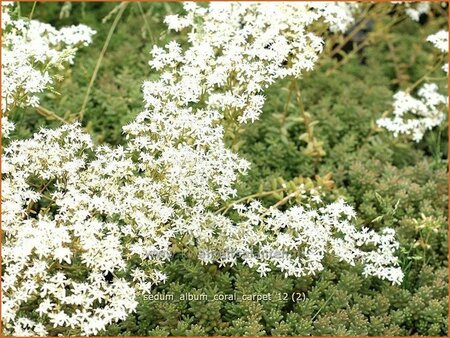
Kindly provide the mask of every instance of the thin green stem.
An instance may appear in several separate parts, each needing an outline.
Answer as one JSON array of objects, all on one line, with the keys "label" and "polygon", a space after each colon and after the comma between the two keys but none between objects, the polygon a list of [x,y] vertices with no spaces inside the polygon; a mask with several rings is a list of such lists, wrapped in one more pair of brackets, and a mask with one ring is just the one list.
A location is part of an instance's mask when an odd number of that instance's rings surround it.
[{"label": "thin green stem", "polygon": [[298,190],[289,194],[272,206],[270,209],[275,209],[285,204],[291,199],[297,197],[300,193],[300,191]]},{"label": "thin green stem", "polygon": [[332,294],[331,295],[319,309],[314,315],[311,320],[311,321],[315,321],[314,320],[320,313],[323,309],[329,302],[334,295],[336,291],[334,290]]},{"label": "thin green stem", "polygon": [[53,119],[56,119],[65,124],[69,124],[69,122],[59,116],[55,113],[41,106],[37,106],[36,109],[37,112],[41,115],[45,117],[49,117]]},{"label": "thin green stem", "polygon": [[88,88],[84,98],[83,103],[79,115],[80,121],[82,121],[84,116],[86,107],[88,102],[90,93],[96,78],[103,59],[113,34],[117,26],[120,19],[128,4],[128,2],[124,2],[120,4],[120,8],[112,25],[109,31],[106,39],[100,54],[93,72]]},{"label": "thin green stem", "polygon": [[285,188],[280,188],[270,191],[260,192],[256,193],[246,196],[234,201],[228,205],[221,208],[222,209],[217,210],[217,214],[218,213],[226,214],[233,206],[242,202],[248,201],[254,199],[254,198],[263,197],[269,196],[286,190]]},{"label": "thin green stem", "polygon": [[145,26],[147,30],[150,37],[150,39],[153,46],[156,42],[154,37],[152,33],[152,31],[148,22],[144,11],[142,6],[140,2],[136,2],[137,5],[139,9],[145,24]]},{"label": "thin green stem", "polygon": [[301,112],[304,118],[305,116],[305,111],[304,104],[301,92],[299,87],[297,81],[294,81],[294,85],[296,90],[296,94],[297,102],[300,108]]},{"label": "thin green stem", "polygon": [[420,78],[414,83],[405,90],[408,94],[409,93],[412,91],[423,82],[429,79],[429,75],[435,71],[438,67],[442,66],[443,61],[441,59],[443,58],[439,58],[439,59],[433,67],[428,71]]},{"label": "thin green stem", "polygon": [[288,112],[289,106],[294,88],[295,86],[295,79],[293,78],[290,83],[289,88],[289,90],[286,102],[284,108],[282,125],[284,125]]},{"label": "thin green stem", "polygon": [[32,9],[29,16],[29,20],[31,20],[33,16],[37,2],[38,1],[34,1]]}]

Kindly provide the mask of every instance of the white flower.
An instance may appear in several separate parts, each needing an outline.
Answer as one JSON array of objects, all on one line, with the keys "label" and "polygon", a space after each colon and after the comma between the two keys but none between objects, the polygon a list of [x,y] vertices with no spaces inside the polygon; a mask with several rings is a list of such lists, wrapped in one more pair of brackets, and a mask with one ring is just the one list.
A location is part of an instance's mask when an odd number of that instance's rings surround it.
[{"label": "white flower", "polygon": [[396,4],[401,4],[403,7],[406,14],[414,21],[418,22],[420,18],[421,15],[426,13],[430,11],[430,3],[429,3],[425,1],[394,1],[391,3]]},{"label": "white flower", "polygon": [[[201,7],[193,3],[186,4],[184,16],[170,16],[165,20],[173,30],[189,30],[187,48],[171,41],[165,48],[153,48],[151,66],[162,72],[159,79],[145,82],[143,86],[144,110],[123,130],[127,141],[124,146],[95,145],[79,124],[65,125],[54,130],[44,129],[25,140],[12,140],[3,150],[2,221],[5,243],[2,248],[4,327],[14,335],[46,334],[43,324],[76,328],[84,335],[95,335],[112,323],[126,318],[137,306],[137,291],[150,292],[153,285],[164,282],[168,277],[156,269],[170,258],[174,243],[182,237],[184,242],[197,248],[201,262],[234,265],[239,259],[264,275],[277,267],[286,274],[299,277],[322,270],[325,253],[329,252],[350,263],[367,265],[365,273],[397,282],[402,278],[394,255],[397,245],[391,232],[380,235],[371,231],[359,230],[349,222],[355,217],[355,211],[341,200],[314,211],[298,206],[282,212],[274,208],[266,209],[257,201],[235,207],[239,215],[236,221],[214,212],[236,194],[235,185],[239,177],[247,172],[250,164],[225,146],[223,120],[236,124],[253,121],[260,116],[265,99],[262,91],[274,82],[287,77],[297,77],[314,68],[324,41],[311,30],[316,24],[342,31],[353,19],[350,14],[355,5],[340,3],[231,3],[227,2]],[[47,24],[6,21],[17,31],[3,40],[9,42],[4,50],[11,53],[2,81],[16,86],[5,87],[8,104],[14,104],[15,93],[25,88],[29,99],[24,104],[37,104],[36,94],[47,89],[52,79],[50,75],[35,69],[33,64],[17,64],[12,55],[31,55],[41,62],[71,61],[70,55],[53,48],[54,43],[89,43],[90,31],[80,28],[57,31]],[[29,320],[24,309],[37,296],[38,324]],[[422,93],[429,106],[440,103],[440,97],[430,89]],[[71,271],[72,266],[81,269],[86,278],[80,282],[79,271]],[[366,244],[375,244],[375,250],[363,250]],[[12,128],[5,119],[5,135]]]},{"label": "white flower", "polygon": [[394,95],[394,118],[383,118],[376,121],[378,125],[387,129],[396,137],[400,134],[412,135],[414,141],[419,142],[423,137],[424,133],[428,130],[440,125],[445,118],[443,107],[447,105],[448,98],[438,93],[438,89],[437,84],[425,84],[418,90],[418,100],[402,90]]},{"label": "white flower", "polygon": [[73,58],[78,46],[86,46],[91,43],[95,31],[84,25],[65,27],[59,31],[50,25],[34,20],[17,19],[13,21],[9,13],[14,2],[8,2],[9,6],[2,6],[2,27],[3,31],[2,38],[2,111],[3,115],[16,106],[37,106],[39,102],[39,94],[51,87],[56,77],[54,73],[63,68],[63,64],[73,62]]},{"label": "white flower", "polygon": [[263,277],[267,275],[267,272],[269,272],[272,270],[267,266],[269,265],[265,263],[261,263],[260,265],[259,263],[259,266],[257,270],[260,274]]},{"label": "white flower", "polygon": [[48,315],[50,318],[50,322],[53,323],[54,328],[55,327],[60,326],[64,326],[69,320],[69,316],[63,312],[61,311],[62,312],[53,313],[49,313]]},{"label": "white flower", "polygon": [[[382,118],[376,121],[378,125],[385,128],[393,133],[395,138],[400,134],[412,135],[414,141],[419,142],[423,137],[426,131],[440,125],[444,121],[446,114],[444,106],[448,106],[448,97],[442,95],[438,93],[438,86],[432,83],[422,85],[418,92],[418,98],[415,98],[408,93],[403,91],[397,92],[394,96],[394,118]],[[441,29],[438,33],[428,36],[427,40],[444,53],[448,53],[448,32]],[[448,64],[446,64],[441,68],[448,74]]]},{"label": "white flower", "polygon": [[[448,31],[442,30],[432,35],[428,36],[427,41],[431,42],[434,46],[444,53],[448,53],[448,41],[449,35]],[[442,66],[442,70],[448,74],[448,63],[447,63]]]},{"label": "white flower", "polygon": [[71,262],[71,256],[72,254],[70,249],[69,248],[59,247],[60,248],[56,248],[53,255],[54,255],[54,258],[60,262],[64,261],[70,264]]},{"label": "white flower", "polygon": [[15,128],[14,124],[8,120],[9,119],[5,116],[2,116],[1,121],[2,129],[2,137],[7,138],[9,137],[9,135]]},{"label": "white flower", "polygon": [[43,314],[47,314],[48,312],[54,308],[54,304],[52,304],[49,298],[45,298],[40,304],[37,310],[38,313],[42,316]]},{"label": "white flower", "polygon": [[448,53],[449,36],[449,32],[444,30],[440,30],[440,31],[434,34],[427,37],[427,41],[430,42],[443,53]]}]

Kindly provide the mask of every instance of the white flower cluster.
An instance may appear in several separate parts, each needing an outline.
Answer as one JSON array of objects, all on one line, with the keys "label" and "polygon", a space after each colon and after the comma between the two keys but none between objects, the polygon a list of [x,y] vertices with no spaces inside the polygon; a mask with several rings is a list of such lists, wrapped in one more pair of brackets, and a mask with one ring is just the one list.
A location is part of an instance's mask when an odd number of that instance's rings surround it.
[{"label": "white flower cluster", "polygon": [[[387,129],[396,137],[400,134],[411,135],[414,141],[419,142],[423,137],[426,131],[440,125],[445,119],[445,111],[444,107],[448,106],[448,97],[439,94],[437,85],[433,83],[426,83],[418,91],[418,99],[411,96],[408,92],[402,91],[397,92],[394,96],[394,105],[393,118],[382,118],[377,120],[378,125]],[[448,53],[448,31],[442,30],[435,34],[428,36],[427,41],[430,42],[443,53]],[[448,74],[448,63],[441,68]]]},{"label": "white flower cluster", "polygon": [[[354,265],[358,262],[364,263],[364,275],[373,275],[390,280],[394,283],[400,283],[403,278],[403,273],[399,268],[395,267],[397,260],[393,253],[399,246],[394,237],[395,232],[391,229],[384,229],[382,236],[367,228],[357,229],[350,223],[356,214],[352,207],[340,200],[315,210],[298,206],[292,207],[283,212],[273,208],[265,209],[257,200],[248,205],[236,205],[235,209],[243,220],[236,224],[223,216],[211,215],[211,222],[213,231],[223,235],[201,240],[198,244],[200,251],[200,257],[204,262],[209,263],[215,260],[222,265],[236,263],[238,258],[251,267],[257,267],[257,271],[263,276],[274,267],[284,272],[285,276],[293,276],[300,277],[316,273],[324,268],[322,262],[326,254],[333,254],[349,264]],[[377,247],[377,251],[368,251],[363,248],[368,245],[373,245]]]},{"label": "white flower cluster", "polygon": [[1,50],[2,62],[2,114],[8,112],[16,106],[36,106],[39,102],[38,94],[50,88],[55,79],[54,70],[61,69],[64,63],[72,63],[77,47],[88,45],[95,31],[84,25],[66,27],[58,30],[50,25],[38,21],[18,18],[13,18],[12,8],[13,2],[2,2],[2,46]]},{"label": "white flower cluster", "polygon": [[[6,334],[16,335],[46,335],[52,328],[71,327],[86,335],[94,335],[111,323],[123,319],[136,308],[136,292],[149,292],[154,285],[164,281],[166,276],[157,269],[171,257],[174,246],[184,245],[206,263],[234,264],[240,259],[264,275],[272,268],[281,269],[286,275],[301,276],[323,270],[322,261],[325,254],[333,254],[350,264],[363,263],[364,273],[399,283],[403,279],[394,252],[399,246],[388,228],[381,236],[368,229],[357,230],[351,223],[355,211],[341,200],[316,210],[297,206],[282,212],[275,208],[264,208],[257,200],[249,205],[235,205],[235,214],[241,220],[236,222],[215,211],[235,194],[234,185],[239,176],[247,171],[249,164],[225,146],[223,120],[244,122],[258,118],[264,102],[262,90],[278,79],[289,76],[300,77],[302,71],[312,69],[323,44],[322,39],[308,30],[314,22],[328,24],[334,29],[342,29],[351,19],[352,4],[299,3],[213,3],[208,7],[201,7],[194,3],[185,4],[187,14],[182,17],[168,16],[167,21],[173,29],[189,28],[189,46],[185,50],[173,41],[164,49],[154,47],[151,65],[161,71],[160,79],[144,83],[145,110],[130,124],[124,127],[127,143],[120,147],[94,146],[89,136],[82,132],[79,125],[67,125],[55,130],[43,130],[28,140],[11,141],[3,153],[2,229],[5,241],[3,248],[2,318]],[[369,251],[367,245],[377,247]]]},{"label": "white flower cluster", "polygon": [[178,31],[184,29],[191,30],[188,34],[190,46],[183,54],[180,47],[176,42],[169,43],[165,49],[155,46],[152,52],[153,59],[149,64],[157,70],[164,70],[160,81],[143,86],[146,100],[150,107],[157,110],[164,106],[161,97],[185,104],[202,102],[206,108],[229,114],[228,118],[236,119],[241,123],[257,119],[264,103],[262,91],[276,80],[290,76],[300,77],[303,71],[312,70],[323,47],[323,40],[308,29],[312,24],[322,21],[328,24],[332,30],[345,30],[353,21],[352,13],[355,5],[347,3],[306,3],[272,2],[259,5],[252,3],[212,3],[206,8],[193,2],[185,4],[186,16],[170,15],[166,19],[169,28]]},{"label": "white flower cluster", "polygon": [[[440,31],[436,33],[429,36],[428,35],[427,41],[430,42],[444,54],[448,54],[449,38],[449,32],[444,30],[440,30]],[[448,72],[448,63],[446,63],[442,68],[447,74]]]},{"label": "white flower cluster", "polygon": [[[83,193],[77,185],[81,171],[86,165],[86,149],[92,149],[90,137],[80,131],[79,126],[72,125],[53,130],[44,130],[34,136],[31,140],[13,141],[4,153],[2,167],[4,178],[2,186],[2,227],[6,241],[2,248],[2,260],[6,267],[2,277],[2,320],[13,335],[47,335],[42,324],[23,317],[17,318],[17,311],[32,309],[47,317],[52,326],[82,327],[86,335],[104,328],[105,323],[123,319],[136,306],[135,290],[119,277],[109,284],[100,271],[114,271],[108,267],[124,264],[123,257],[117,255],[117,248],[121,246],[114,236],[121,230],[112,223],[100,221],[90,215],[87,208],[81,209]],[[88,269],[76,278],[69,277],[77,271],[70,271],[70,263],[82,262]],[[55,187],[51,191],[33,188],[32,180],[44,182]],[[46,210],[37,211],[36,206],[43,201],[47,201]],[[94,202],[92,195],[88,200]],[[59,211],[52,212],[53,208]]]},{"label": "white flower cluster", "polygon": [[440,31],[436,33],[429,36],[428,35],[427,41],[430,42],[443,53],[448,53],[448,45],[449,35],[448,31],[442,30],[440,30]]},{"label": "white flower cluster", "polygon": [[402,4],[405,12],[407,15],[409,17],[414,21],[418,22],[420,20],[420,16],[429,12],[431,7],[429,2],[425,1],[393,1],[392,4]]},{"label": "white flower cluster", "polygon": [[445,118],[445,115],[442,110],[443,106],[448,104],[448,98],[438,93],[438,86],[433,83],[429,84],[424,84],[418,91],[418,98],[412,97],[409,93],[402,91],[397,92],[394,96],[394,105],[393,118],[382,118],[377,121],[378,125],[392,132],[395,137],[401,134],[411,135],[414,141],[419,142],[423,137],[424,133],[428,130],[440,125]]},{"label": "white flower cluster", "polygon": [[15,127],[13,123],[9,121],[7,117],[6,116],[2,116],[1,121],[1,129],[2,137],[8,138],[10,133],[15,129]]}]

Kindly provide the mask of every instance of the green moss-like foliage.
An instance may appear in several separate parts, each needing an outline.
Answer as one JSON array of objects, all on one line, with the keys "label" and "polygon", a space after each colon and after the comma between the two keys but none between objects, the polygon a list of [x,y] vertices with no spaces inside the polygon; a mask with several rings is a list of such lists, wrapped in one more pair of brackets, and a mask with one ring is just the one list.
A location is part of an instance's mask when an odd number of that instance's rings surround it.
[{"label": "green moss-like foliage", "polygon": [[[238,187],[242,196],[258,191],[259,187],[278,177],[290,180],[298,176],[309,177],[331,173],[336,187],[328,197],[343,196],[357,209],[359,223],[378,230],[386,226],[395,228],[401,244],[399,255],[405,278],[401,285],[394,286],[374,278],[362,278],[360,266],[351,267],[327,256],[324,271],[315,276],[297,279],[273,272],[263,279],[254,271],[241,265],[231,267],[203,266],[197,261],[179,254],[163,268],[169,279],[165,284],[155,287],[154,295],[175,295],[174,301],[162,301],[140,298],[137,310],[124,321],[110,326],[102,335],[145,335],[149,336],[188,335],[342,335],[428,335],[447,336],[447,283],[447,130],[445,126],[429,131],[422,142],[415,144],[403,138],[395,139],[387,132],[377,128],[375,122],[384,112],[390,111],[393,93],[415,82],[433,62],[434,48],[425,42],[426,36],[447,26],[445,9],[436,9],[424,25],[405,19],[387,31],[381,31],[393,19],[387,15],[377,18],[369,45],[343,62],[324,56],[317,68],[298,82],[306,110],[314,121],[314,135],[324,153],[316,155],[307,152],[308,142],[299,137],[307,131],[298,106],[294,99],[286,106],[289,82],[277,83],[267,93],[267,102],[260,120],[246,127],[238,151],[253,164],[248,177],[243,177]],[[118,144],[122,143],[121,127],[135,116],[142,107],[140,82],[155,76],[147,63],[151,46],[148,27],[160,46],[175,36],[166,34],[162,19],[166,13],[180,11],[179,4],[143,3],[142,8],[150,27],[144,25],[141,11],[136,4],[130,4],[120,22],[106,53],[89,99],[83,125],[98,143]],[[49,95],[41,100],[44,107],[69,120],[77,118],[96,62],[112,21],[101,23],[101,19],[111,11],[115,4],[105,3],[73,4],[69,18],[58,19],[61,4],[37,4],[34,17],[58,26],[82,22],[97,30],[93,45],[80,51],[73,66],[56,89],[61,95]],[[18,127],[13,137],[22,138],[28,136],[42,126],[58,126],[57,122],[48,120],[29,109],[14,118]],[[211,301],[215,294],[269,294],[272,300],[248,301]],[[177,297],[185,293],[208,296],[208,300],[179,301]],[[29,13],[32,4],[22,4],[22,13]],[[438,85],[446,92],[446,82],[442,79]],[[443,77],[442,71],[438,69],[434,77]],[[292,295],[302,295],[299,300],[293,302]]]}]

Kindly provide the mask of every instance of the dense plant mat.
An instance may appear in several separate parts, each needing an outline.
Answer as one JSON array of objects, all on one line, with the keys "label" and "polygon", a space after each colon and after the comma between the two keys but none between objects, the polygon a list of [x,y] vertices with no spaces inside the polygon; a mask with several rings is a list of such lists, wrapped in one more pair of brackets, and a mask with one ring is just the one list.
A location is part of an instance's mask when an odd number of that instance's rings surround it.
[{"label": "dense plant mat", "polygon": [[[173,243],[171,260],[158,267],[165,277],[164,283],[155,283],[150,294],[138,294],[135,311],[95,333],[103,336],[260,335],[293,335],[448,336],[448,192],[447,171],[448,137],[447,120],[425,131],[418,142],[407,135],[394,135],[377,123],[380,118],[392,117],[394,95],[400,91],[416,92],[422,82],[434,82],[440,95],[447,94],[447,75],[439,65],[447,59],[426,38],[447,27],[448,8],[436,2],[415,20],[403,9],[387,3],[361,4],[350,27],[340,34],[329,33],[313,70],[302,73],[301,78],[279,80],[264,91],[265,103],[260,118],[252,123],[235,124],[224,121],[225,145],[250,163],[250,170],[236,181],[236,195],[218,209],[237,223],[239,216],[233,209],[233,200],[248,203],[259,199],[265,209],[275,205],[284,211],[293,206],[314,203],[309,196],[298,198],[296,187],[321,191],[321,201],[331,204],[342,197],[356,211],[355,226],[380,232],[385,228],[394,229],[399,244],[396,254],[403,277],[399,284],[364,274],[363,263],[349,264],[334,255],[325,254],[322,271],[300,277],[288,276],[275,268],[268,272],[249,267],[240,259],[235,264],[205,263],[197,259],[198,251],[184,237]],[[117,3],[20,3],[20,14],[59,27],[84,24],[96,31],[91,44],[78,50],[73,64],[61,71],[59,80],[53,83],[53,90],[40,94],[39,108],[29,106],[15,109],[8,117],[15,126],[4,146],[13,141],[32,137],[44,127],[53,129],[78,120],[82,130],[90,135],[94,145],[124,146],[127,142],[122,127],[132,122],[142,110],[142,82],[148,80],[158,80],[158,73],[149,66],[151,45],[163,46],[176,39],[184,49],[189,43],[186,32],[168,31],[163,17],[185,12],[179,3],[130,3],[125,7]],[[80,335],[80,329],[49,324],[46,328],[49,335]],[[85,267],[74,258],[70,267],[73,278],[83,279]],[[36,304],[30,301],[31,315],[25,306],[20,311],[37,320]],[[53,206],[44,203],[32,207],[39,211]]]}]

